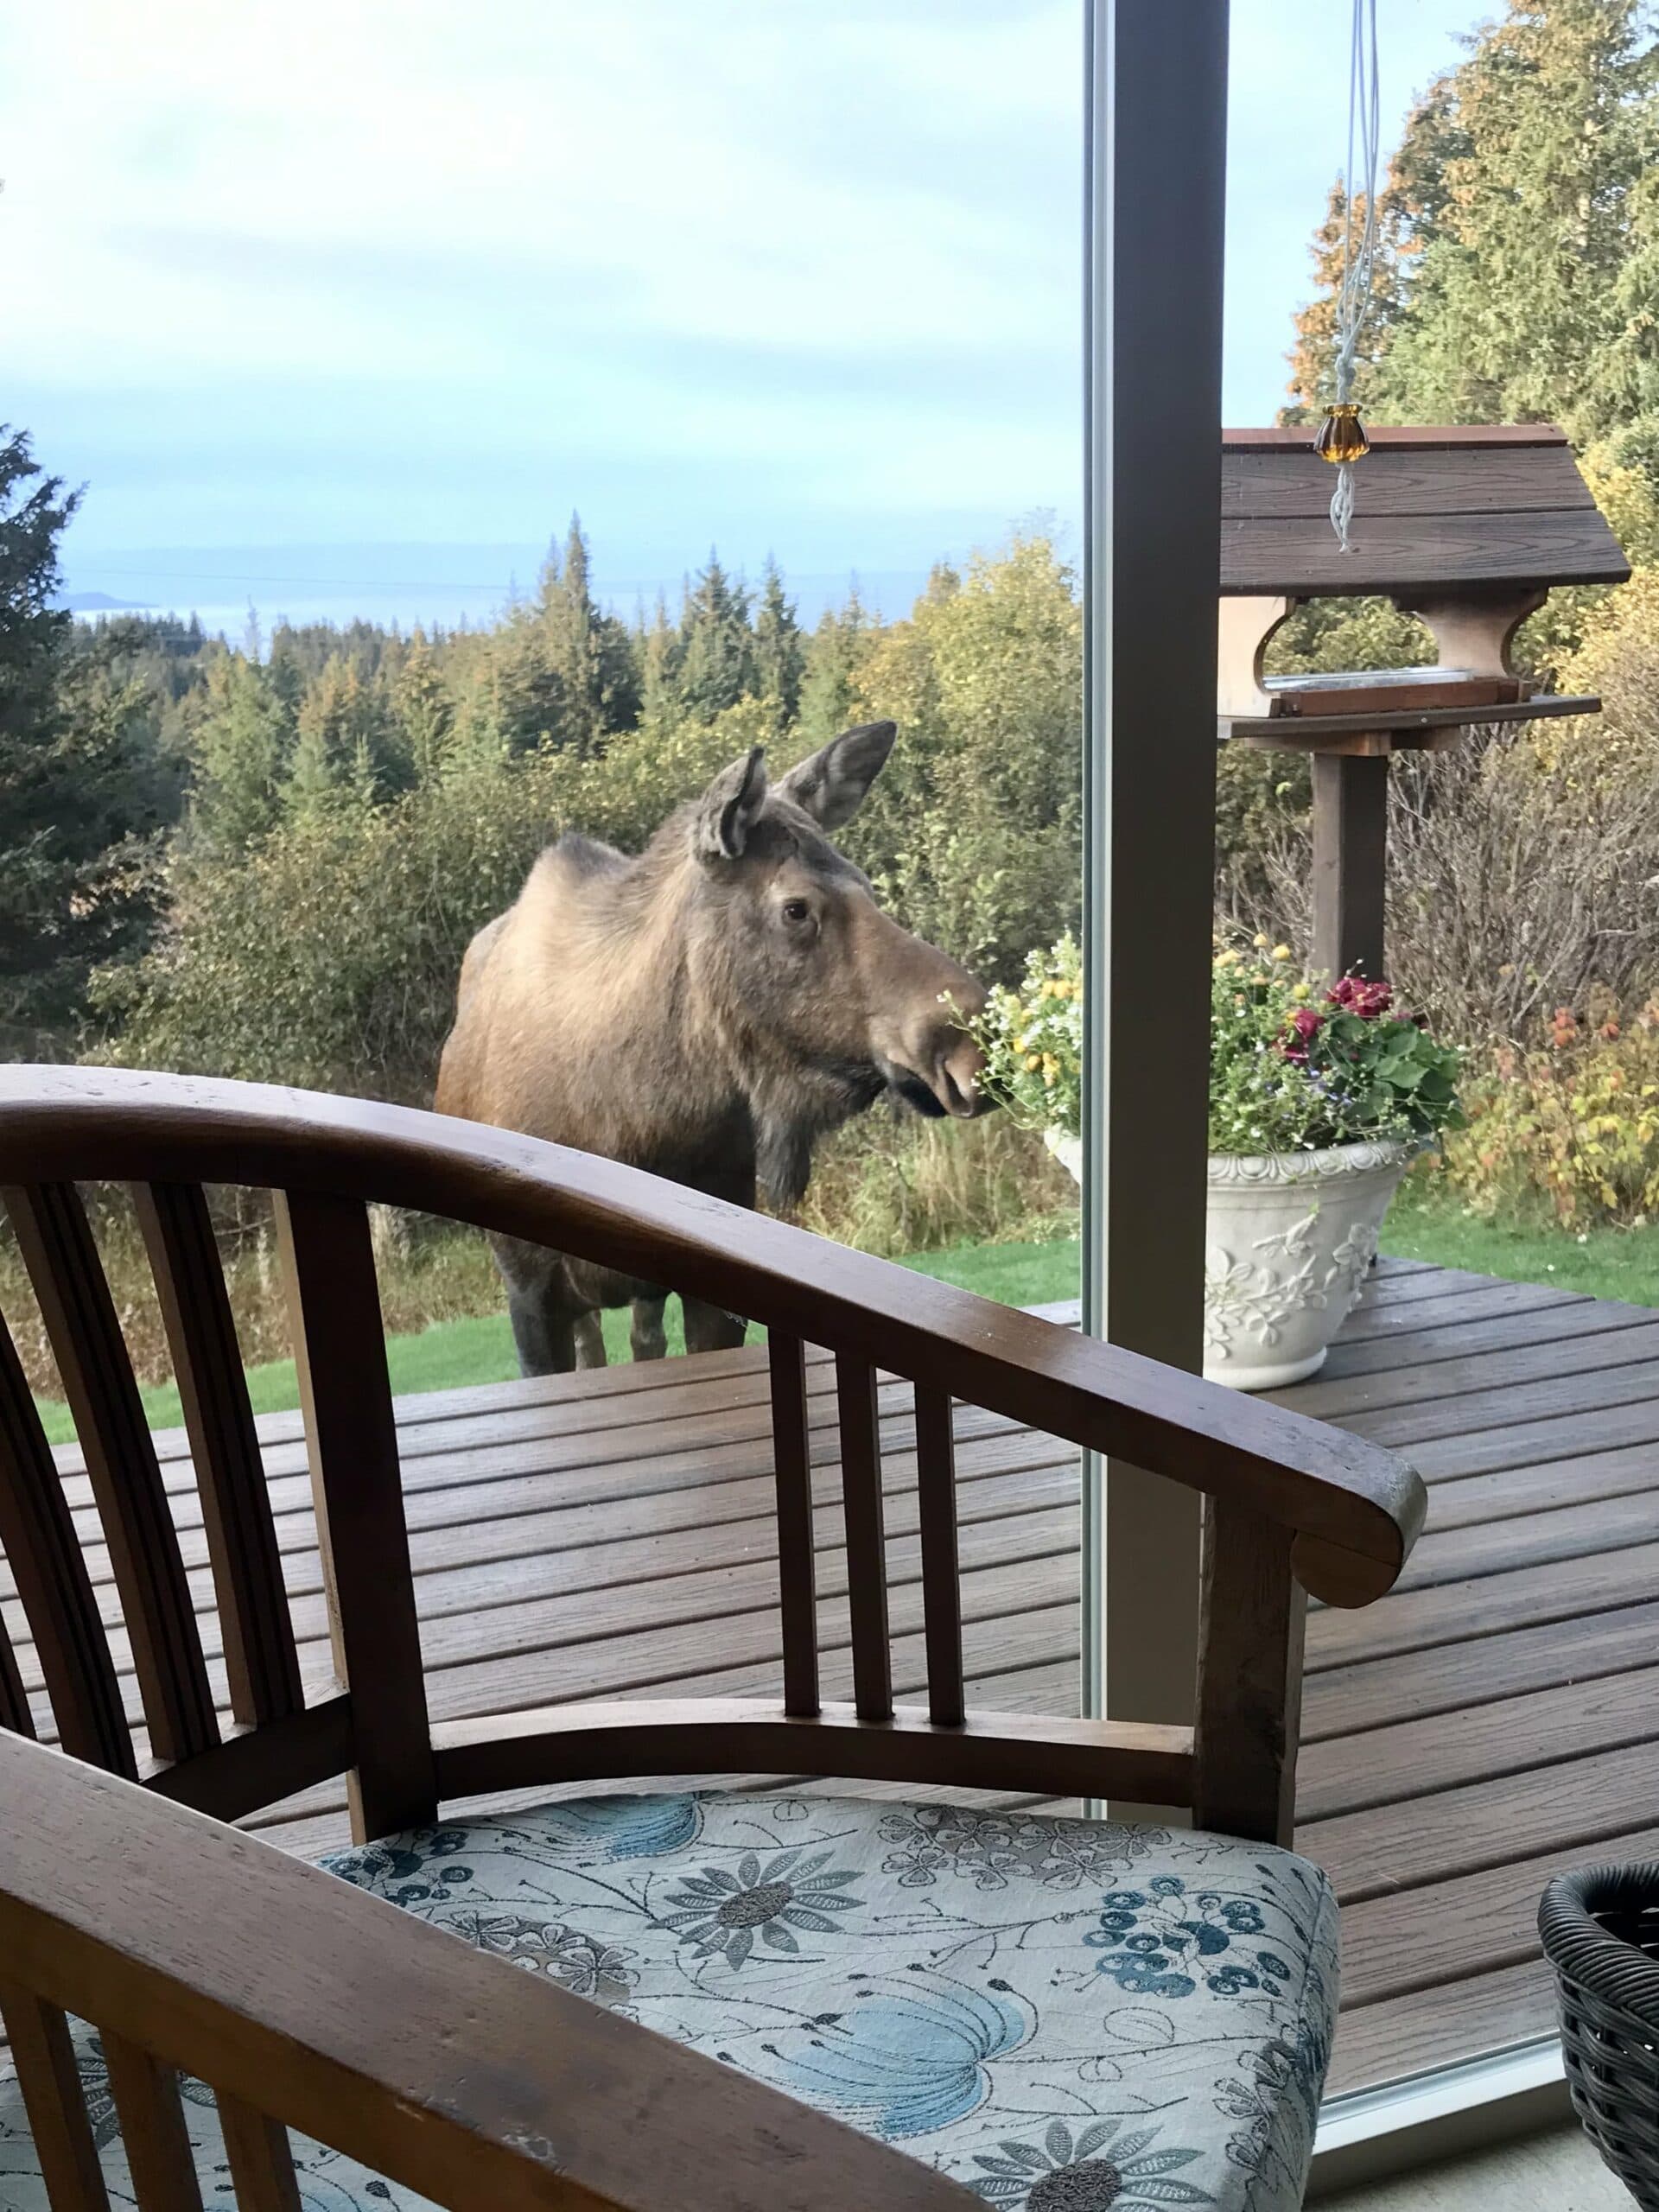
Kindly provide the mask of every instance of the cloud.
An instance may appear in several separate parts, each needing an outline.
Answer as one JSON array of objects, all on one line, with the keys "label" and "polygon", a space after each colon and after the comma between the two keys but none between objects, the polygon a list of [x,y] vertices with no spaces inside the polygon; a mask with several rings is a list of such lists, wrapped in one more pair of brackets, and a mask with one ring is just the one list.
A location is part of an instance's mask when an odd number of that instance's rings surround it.
[{"label": "cloud", "polygon": [[[1071,6],[966,11],[947,39],[919,22],[833,20],[752,0],[713,6],[530,4],[209,6],[202,0],[64,0],[12,22],[7,61],[8,262],[17,294],[18,365],[72,380],[108,374],[99,341],[118,333],[130,375],[204,378],[244,365],[371,376],[481,372],[521,355],[524,333],[721,340],[843,354],[973,335],[1010,321],[1065,327],[1071,313],[1071,254],[1045,246],[1027,179],[1003,196],[994,176],[1024,163],[1033,126],[1075,124]],[[463,323],[445,313],[458,275],[472,315]]]},{"label": "cloud", "polygon": [[[623,567],[671,540],[690,558],[728,531],[802,538],[877,566],[892,543],[1045,506],[1076,512],[1080,408],[1081,11],[1077,0],[60,0],[0,12],[0,262],[9,410],[33,427],[48,464],[92,484],[73,547],[538,537],[575,503]],[[1293,0],[1236,0],[1230,408],[1266,415],[1340,129],[1340,41],[1313,41]],[[1390,0],[1385,59],[1440,55],[1473,0]]]}]

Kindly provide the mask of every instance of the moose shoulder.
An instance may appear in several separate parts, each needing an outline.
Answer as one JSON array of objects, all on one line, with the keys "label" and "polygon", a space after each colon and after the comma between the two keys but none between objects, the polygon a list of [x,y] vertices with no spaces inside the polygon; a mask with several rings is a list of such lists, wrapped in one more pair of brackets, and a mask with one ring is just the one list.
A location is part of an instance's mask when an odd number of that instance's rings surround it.
[{"label": "moose shoulder", "polygon": [[[443,1052],[436,1097],[438,1109],[611,1156],[746,1206],[762,1187],[774,1206],[792,1208],[805,1192],[814,1141],[889,1092],[925,1114],[969,1116],[981,1109],[979,1052],[956,1020],[983,1005],[983,988],[954,961],[904,930],[878,906],[868,880],[829,840],[855,812],[893,749],[893,723],[850,728],[771,785],[761,747],[731,764],[633,859],[581,836],[567,836],[540,855],[515,906],[479,931],[463,961],[454,1023]],[[599,1310],[631,1303],[635,1357],[661,1355],[664,1293],[625,1275],[517,1242],[497,1241],[516,1344],[526,1374],[603,1363]],[[742,1341],[741,1320],[686,1300],[687,1348],[710,1349]]]}]

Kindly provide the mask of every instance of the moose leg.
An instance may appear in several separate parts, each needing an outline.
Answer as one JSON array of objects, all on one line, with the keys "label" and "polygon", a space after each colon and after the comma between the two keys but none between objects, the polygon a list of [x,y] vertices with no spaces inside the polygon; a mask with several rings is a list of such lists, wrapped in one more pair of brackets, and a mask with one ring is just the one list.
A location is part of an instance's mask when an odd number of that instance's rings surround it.
[{"label": "moose leg", "polygon": [[598,1310],[591,1309],[576,1317],[573,1325],[575,1367],[582,1370],[602,1368],[607,1364],[607,1356],[603,1336],[602,1314]]},{"label": "moose leg", "polygon": [[747,1322],[702,1300],[682,1296],[682,1305],[687,1353],[735,1348],[745,1343]]},{"label": "moose leg", "polygon": [[555,1307],[544,1287],[519,1288],[509,1282],[508,1313],[521,1373],[526,1377],[570,1371],[578,1363],[570,1316]]},{"label": "moose leg", "polygon": [[520,1240],[491,1236],[491,1247],[507,1289],[509,1318],[522,1375],[531,1376],[571,1371],[576,1363],[570,1313],[558,1298],[561,1256],[541,1247]]},{"label": "moose leg", "polygon": [[633,1361],[659,1359],[666,1355],[664,1318],[665,1297],[636,1297],[632,1303],[631,1350]]}]

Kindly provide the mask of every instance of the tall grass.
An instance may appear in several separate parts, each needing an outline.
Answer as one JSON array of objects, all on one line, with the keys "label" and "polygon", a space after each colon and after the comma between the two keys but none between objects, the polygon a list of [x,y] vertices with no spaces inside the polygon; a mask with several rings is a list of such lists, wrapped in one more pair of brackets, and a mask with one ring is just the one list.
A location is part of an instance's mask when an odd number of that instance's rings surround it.
[{"label": "tall grass", "polygon": [[1077,1189],[1038,1137],[999,1114],[968,1123],[921,1121],[879,1109],[849,1127],[821,1148],[801,1217],[804,1224],[826,1236],[886,1257],[976,1243],[1027,1243],[1076,1234],[1078,1216]]}]

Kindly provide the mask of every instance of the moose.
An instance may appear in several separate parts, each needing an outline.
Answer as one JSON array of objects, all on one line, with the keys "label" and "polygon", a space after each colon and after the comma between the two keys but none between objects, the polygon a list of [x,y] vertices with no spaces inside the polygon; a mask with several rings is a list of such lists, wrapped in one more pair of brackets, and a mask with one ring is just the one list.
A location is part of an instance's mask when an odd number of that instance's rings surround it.
[{"label": "moose", "polygon": [[[893,748],[893,721],[851,728],[770,784],[762,747],[731,762],[696,799],[672,813],[636,858],[582,835],[566,834],[538,857],[515,905],[478,932],[463,957],[454,1026],[442,1053],[437,1109],[607,1155],[747,1207],[762,1190],[773,1208],[792,1211],[807,1189],[814,1142],[887,1094],[926,1116],[970,1117],[983,1109],[981,1052],[962,1025],[984,1006],[984,988],[952,959],[905,930],[877,906],[869,881],[829,840],[856,811]],[[520,1365],[527,1376],[604,1364],[601,1309],[629,1305],[633,1357],[663,1356],[664,1291],[620,1272],[512,1239],[493,1238]],[[744,1320],[689,1297],[682,1302],[688,1351],[741,1344]]]}]

